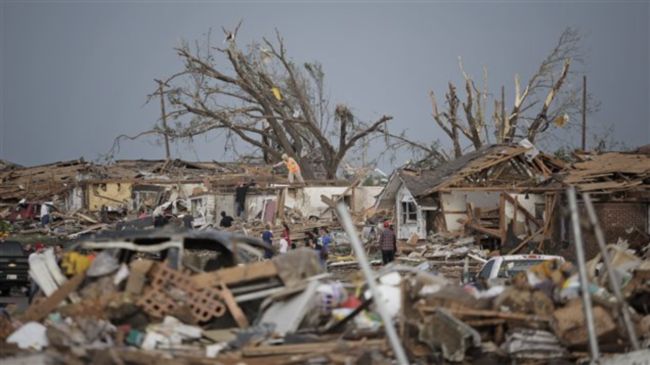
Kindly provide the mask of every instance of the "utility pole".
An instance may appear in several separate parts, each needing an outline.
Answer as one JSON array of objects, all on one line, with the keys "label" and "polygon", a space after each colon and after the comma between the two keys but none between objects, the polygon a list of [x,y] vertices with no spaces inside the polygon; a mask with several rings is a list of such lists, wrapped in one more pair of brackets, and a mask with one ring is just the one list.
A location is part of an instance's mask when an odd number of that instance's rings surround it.
[{"label": "utility pole", "polygon": [[169,137],[167,133],[168,130],[167,125],[166,115],[165,108],[163,82],[159,80],[155,80],[159,85],[159,91],[161,106],[161,117],[163,129],[163,133],[165,144],[166,160],[170,161],[170,154]]},{"label": "utility pole", "polygon": [[587,79],[586,75],[583,75],[583,90],[582,117],[582,151],[586,151],[586,115],[587,95],[586,89],[587,85]]},{"label": "utility pole", "polygon": [[502,135],[500,143],[504,142],[505,137],[506,139],[506,133],[505,135],[506,130],[506,126],[507,120],[505,110],[505,86],[502,85],[501,90],[501,108],[502,124],[501,133]]}]

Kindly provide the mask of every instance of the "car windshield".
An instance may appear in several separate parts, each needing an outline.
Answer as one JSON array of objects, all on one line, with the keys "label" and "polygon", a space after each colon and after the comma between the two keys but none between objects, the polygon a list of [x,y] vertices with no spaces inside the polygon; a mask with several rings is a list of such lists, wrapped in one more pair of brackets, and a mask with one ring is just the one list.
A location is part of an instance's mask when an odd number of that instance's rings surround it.
[{"label": "car windshield", "polygon": [[24,255],[21,244],[18,242],[0,242],[0,255],[6,257],[20,257],[24,256]]},{"label": "car windshield", "polygon": [[508,278],[512,277],[519,272],[526,271],[531,267],[536,265],[544,261],[540,259],[526,259],[524,260],[508,260],[504,261],[500,267],[498,272],[497,277],[502,278]]}]

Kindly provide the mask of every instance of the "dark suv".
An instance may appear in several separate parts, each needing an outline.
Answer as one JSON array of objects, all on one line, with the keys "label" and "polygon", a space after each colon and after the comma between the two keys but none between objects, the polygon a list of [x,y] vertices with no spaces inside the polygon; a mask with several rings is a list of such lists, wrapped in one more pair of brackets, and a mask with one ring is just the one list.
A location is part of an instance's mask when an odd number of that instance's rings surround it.
[{"label": "dark suv", "polygon": [[0,291],[2,296],[6,296],[10,294],[12,288],[29,288],[29,270],[28,255],[24,252],[20,243],[15,241],[0,241]]}]

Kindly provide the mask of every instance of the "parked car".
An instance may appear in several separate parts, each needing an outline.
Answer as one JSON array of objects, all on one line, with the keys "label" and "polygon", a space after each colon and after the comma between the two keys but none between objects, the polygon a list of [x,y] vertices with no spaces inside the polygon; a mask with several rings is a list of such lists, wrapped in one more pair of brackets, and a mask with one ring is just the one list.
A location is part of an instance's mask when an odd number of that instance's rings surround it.
[{"label": "parked car", "polygon": [[30,283],[29,274],[29,269],[28,256],[23,250],[20,242],[12,241],[0,241],[0,293],[3,297],[10,295],[12,289],[17,289],[22,291],[22,293],[26,293]]},{"label": "parked car", "polygon": [[489,287],[506,283],[519,272],[525,272],[530,268],[545,261],[551,261],[556,260],[562,263],[566,260],[563,257],[554,255],[540,255],[530,254],[528,255],[509,255],[493,257],[484,264],[476,276],[475,281],[475,285],[482,288]]}]

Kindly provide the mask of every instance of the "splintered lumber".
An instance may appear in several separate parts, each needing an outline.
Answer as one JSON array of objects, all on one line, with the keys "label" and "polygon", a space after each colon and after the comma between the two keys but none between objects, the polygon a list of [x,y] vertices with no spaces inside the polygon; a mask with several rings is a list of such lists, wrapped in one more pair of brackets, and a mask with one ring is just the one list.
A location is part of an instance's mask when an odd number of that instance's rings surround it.
[{"label": "splintered lumber", "polygon": [[543,228],[539,228],[536,232],[532,234],[519,243],[515,248],[508,252],[508,255],[511,255],[517,252],[538,235],[543,232]]},{"label": "splintered lumber", "polygon": [[273,277],[277,275],[278,271],[273,261],[263,261],[219,270],[212,272],[202,273],[192,276],[192,283],[199,288],[204,288],[212,286],[218,283],[229,285],[253,280]]},{"label": "splintered lumber", "polygon": [[249,324],[248,320],[239,306],[236,302],[230,290],[224,285],[219,285],[219,289],[221,292],[221,296],[229,310],[230,313],[240,328],[248,328]]},{"label": "splintered lumber", "polygon": [[[504,312],[489,310],[480,310],[465,308],[447,308],[454,316],[479,317],[484,317],[496,319],[496,318],[508,320],[517,320],[535,322],[551,322],[552,318],[547,316],[532,315],[521,313]],[[438,307],[426,306],[418,306],[417,309],[422,312],[435,312]]]},{"label": "splintered lumber", "polygon": [[39,321],[44,318],[54,310],[66,297],[77,289],[83,281],[85,277],[85,272],[76,275],[67,281],[48,297],[42,301],[31,305],[22,317],[22,322],[35,321]]},{"label": "splintered lumber", "polygon": [[269,356],[276,355],[315,353],[325,353],[334,352],[337,350],[348,351],[355,348],[384,348],[386,345],[386,339],[375,339],[371,340],[353,341],[337,342],[333,341],[329,342],[308,343],[302,344],[278,345],[279,346],[268,345],[253,347],[249,346],[242,349],[242,356],[247,357]]}]

